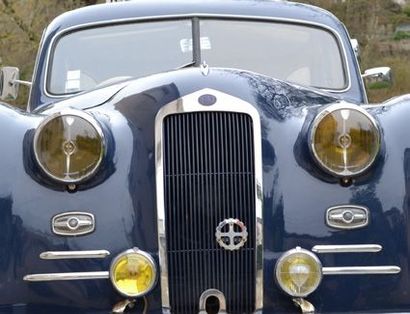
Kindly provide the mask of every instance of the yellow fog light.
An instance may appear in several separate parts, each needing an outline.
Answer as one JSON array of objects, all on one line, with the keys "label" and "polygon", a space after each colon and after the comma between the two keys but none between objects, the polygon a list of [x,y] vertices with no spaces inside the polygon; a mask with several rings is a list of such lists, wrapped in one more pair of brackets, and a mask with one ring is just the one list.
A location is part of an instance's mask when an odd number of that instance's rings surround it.
[{"label": "yellow fog light", "polygon": [[104,136],[101,128],[97,121],[90,115],[80,110],[67,109],[47,117],[40,125],[34,134],[34,149],[35,157],[39,166],[43,169],[46,174],[55,180],[65,183],[77,183],[88,178],[96,172],[100,165],[104,154],[105,146]]},{"label": "yellow fog light", "polygon": [[322,266],[320,260],[311,252],[298,247],[286,252],[281,256],[277,262],[275,269],[276,280],[281,289],[288,294],[294,297],[305,297],[317,289],[322,279]]},{"label": "yellow fog light", "polygon": [[333,174],[342,177],[347,177],[357,175],[369,168],[374,161],[380,149],[380,132],[376,122],[368,112],[359,106],[346,103],[342,103],[326,107],[315,119],[312,125],[310,138],[311,150],[316,160],[321,167]]},{"label": "yellow fog light", "polygon": [[139,297],[144,295],[151,291],[155,284],[156,283],[157,271],[155,263],[152,257],[147,253],[136,248],[128,250],[118,255],[112,262],[110,270],[110,278],[112,283],[118,292],[127,297]]}]

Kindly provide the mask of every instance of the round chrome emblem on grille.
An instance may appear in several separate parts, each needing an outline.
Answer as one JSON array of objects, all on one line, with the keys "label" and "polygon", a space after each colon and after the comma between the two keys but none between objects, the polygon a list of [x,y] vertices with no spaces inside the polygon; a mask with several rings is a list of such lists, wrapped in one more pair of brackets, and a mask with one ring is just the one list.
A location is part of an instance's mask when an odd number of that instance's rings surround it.
[{"label": "round chrome emblem on grille", "polygon": [[217,241],[220,246],[227,250],[231,250],[232,251],[237,250],[243,246],[247,240],[248,234],[247,229],[244,223],[237,219],[231,218],[221,221],[216,229],[215,237]]}]

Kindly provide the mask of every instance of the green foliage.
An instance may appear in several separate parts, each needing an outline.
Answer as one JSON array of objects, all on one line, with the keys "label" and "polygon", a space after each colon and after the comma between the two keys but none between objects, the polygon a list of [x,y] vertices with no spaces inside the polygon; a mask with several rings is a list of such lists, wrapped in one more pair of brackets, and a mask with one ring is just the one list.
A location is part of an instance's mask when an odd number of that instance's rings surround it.
[{"label": "green foliage", "polygon": [[410,4],[408,5],[407,5],[403,8],[403,12],[406,16],[410,17]]},{"label": "green foliage", "polygon": [[396,40],[410,39],[410,34],[409,32],[399,31],[395,33],[393,39]]},{"label": "green foliage", "polygon": [[380,64],[391,67],[392,69],[394,79],[391,88],[383,89],[369,89],[368,94],[370,102],[376,103],[384,101],[394,96],[397,96],[409,93],[410,91],[409,85],[410,73],[410,68],[408,65],[409,59],[408,55],[404,55],[400,56],[390,56],[380,57],[379,62],[375,64]]},{"label": "green foliage", "polygon": [[392,85],[388,82],[373,82],[375,83],[371,83],[367,84],[367,88],[370,89],[374,90],[375,89],[383,89],[388,88]]}]

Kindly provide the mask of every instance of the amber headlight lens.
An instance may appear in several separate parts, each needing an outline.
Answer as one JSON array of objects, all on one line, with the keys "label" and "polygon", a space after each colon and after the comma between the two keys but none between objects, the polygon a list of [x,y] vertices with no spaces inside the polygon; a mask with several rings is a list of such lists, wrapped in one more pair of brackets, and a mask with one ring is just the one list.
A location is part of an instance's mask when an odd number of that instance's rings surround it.
[{"label": "amber headlight lens", "polygon": [[128,297],[139,297],[144,295],[151,291],[156,282],[157,272],[153,258],[149,254],[138,249],[135,248],[124,252],[116,257],[111,264],[110,277],[112,283],[119,293]]},{"label": "amber headlight lens", "polygon": [[88,178],[96,172],[102,160],[105,144],[102,130],[96,120],[91,116],[83,111],[71,110],[55,114],[47,118],[41,123],[36,132],[34,138],[34,150],[36,159],[41,168],[51,177],[58,181],[66,183],[77,183]]},{"label": "amber headlight lens", "polygon": [[297,248],[286,252],[281,256],[277,262],[275,270],[276,280],[281,289],[288,294],[294,297],[305,297],[317,289],[322,279],[322,266],[318,258],[312,252],[297,247]]},{"label": "amber headlight lens", "polygon": [[311,146],[313,154],[318,163],[327,171],[337,176],[346,177],[357,175],[369,168],[374,161],[380,149],[380,132],[374,119],[367,112],[367,111],[356,105],[348,104],[336,104],[328,107],[317,116],[313,123],[311,131]]}]

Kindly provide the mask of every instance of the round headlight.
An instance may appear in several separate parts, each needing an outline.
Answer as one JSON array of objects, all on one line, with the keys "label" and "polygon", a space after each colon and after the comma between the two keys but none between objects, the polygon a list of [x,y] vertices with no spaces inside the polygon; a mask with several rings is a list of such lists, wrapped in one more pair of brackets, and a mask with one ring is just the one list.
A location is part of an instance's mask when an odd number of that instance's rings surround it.
[{"label": "round headlight", "polygon": [[365,110],[357,105],[347,104],[336,104],[328,107],[318,114],[313,123],[310,136],[311,144],[311,149],[316,160],[325,170],[337,176],[346,177],[357,175],[369,168],[374,161],[380,149],[380,132],[376,123],[372,116]]},{"label": "round headlight", "polygon": [[156,283],[157,271],[155,263],[151,255],[136,248],[128,250],[118,255],[112,262],[110,270],[110,278],[112,283],[118,292],[127,297],[139,297],[144,295],[151,291],[155,284]]},{"label": "round headlight", "polygon": [[105,145],[102,129],[94,118],[85,112],[77,110],[67,110],[52,115],[46,118],[40,125],[36,131],[34,138],[34,149],[36,160],[45,173],[55,180],[66,183],[77,183],[86,179],[96,172],[103,158]]},{"label": "round headlight", "polygon": [[277,262],[275,269],[276,280],[281,289],[288,294],[294,297],[305,297],[317,289],[322,279],[322,266],[320,260],[311,252],[298,247],[286,252],[281,256]]}]

